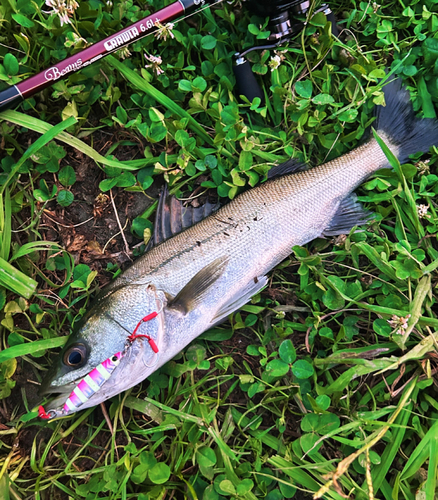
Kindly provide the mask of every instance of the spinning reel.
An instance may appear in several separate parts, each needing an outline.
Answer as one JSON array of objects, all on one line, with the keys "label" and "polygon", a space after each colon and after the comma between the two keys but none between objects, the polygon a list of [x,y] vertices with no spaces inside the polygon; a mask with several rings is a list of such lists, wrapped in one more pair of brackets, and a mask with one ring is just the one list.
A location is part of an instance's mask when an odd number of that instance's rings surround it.
[{"label": "spinning reel", "polygon": [[[269,17],[269,23],[267,28],[271,33],[268,39],[269,44],[261,46],[252,47],[240,53],[235,54],[236,59],[234,69],[237,84],[240,95],[243,95],[251,101],[256,97],[260,98],[263,103],[264,95],[252,71],[249,62],[244,58],[248,53],[257,50],[273,49],[286,42],[303,29],[305,23],[300,19],[305,19],[310,7],[310,1],[294,0],[248,0],[247,5],[249,10],[254,14],[263,18]],[[334,33],[337,34],[335,19],[331,11],[327,5],[323,4],[315,12],[323,12],[332,23]]]}]

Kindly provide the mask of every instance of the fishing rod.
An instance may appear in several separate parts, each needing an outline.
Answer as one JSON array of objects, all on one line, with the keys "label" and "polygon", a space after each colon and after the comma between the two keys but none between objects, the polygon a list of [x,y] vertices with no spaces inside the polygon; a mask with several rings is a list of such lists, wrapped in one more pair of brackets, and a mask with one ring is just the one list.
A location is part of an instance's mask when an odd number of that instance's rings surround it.
[{"label": "fishing rod", "polygon": [[56,81],[64,78],[99,60],[115,51],[148,35],[157,28],[157,23],[164,24],[182,15],[216,2],[216,0],[178,0],[166,7],[146,17],[110,36],[86,48],[27,79],[0,92],[0,111],[16,105],[29,97],[51,85]]},{"label": "fishing rod", "polygon": [[[159,26],[171,21],[180,16],[218,2],[218,0],[178,0],[168,6],[144,18],[114,34],[94,44],[27,79],[0,92],[0,111],[16,105],[31,96],[50,86],[55,82],[72,74],[114,52],[152,33]],[[268,28],[271,33],[268,39],[268,45],[250,47],[243,52],[235,54],[235,64],[233,68],[239,95],[244,95],[251,101],[258,96],[263,103],[264,95],[245,56],[252,51],[270,49],[275,48],[287,42],[303,28],[305,24],[302,20],[307,14],[310,8],[309,0],[247,0],[248,8],[250,12],[261,17],[270,17]],[[336,21],[327,4],[322,4],[316,12],[323,12],[332,23],[334,32],[336,28]]]}]

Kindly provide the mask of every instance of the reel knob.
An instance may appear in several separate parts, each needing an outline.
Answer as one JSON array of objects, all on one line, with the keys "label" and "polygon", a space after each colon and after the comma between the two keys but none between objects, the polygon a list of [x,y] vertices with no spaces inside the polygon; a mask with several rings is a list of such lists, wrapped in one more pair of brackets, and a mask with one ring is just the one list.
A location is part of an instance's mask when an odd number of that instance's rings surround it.
[{"label": "reel knob", "polygon": [[243,57],[236,53],[236,63],[233,69],[236,79],[239,95],[244,95],[251,103],[255,97],[259,97],[264,104],[264,95],[262,90],[258,83],[254,74],[252,71],[250,63]]}]

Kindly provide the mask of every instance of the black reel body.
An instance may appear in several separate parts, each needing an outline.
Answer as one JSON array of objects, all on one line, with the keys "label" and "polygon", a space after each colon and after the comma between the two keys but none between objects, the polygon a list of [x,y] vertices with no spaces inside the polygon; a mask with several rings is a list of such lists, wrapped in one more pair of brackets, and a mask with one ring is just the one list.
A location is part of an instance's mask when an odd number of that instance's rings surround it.
[{"label": "black reel body", "polygon": [[271,32],[270,40],[277,40],[293,34],[301,29],[302,24],[295,18],[301,15],[305,15],[309,8],[310,2],[299,0],[273,0],[268,2],[261,0],[249,0],[248,5],[249,10],[260,17],[270,17],[268,28]]},{"label": "black reel body", "polygon": [[[251,69],[249,62],[245,59],[245,55],[254,50],[272,49],[286,42],[294,35],[301,31],[304,25],[303,21],[310,7],[310,1],[294,0],[247,0],[248,9],[254,14],[263,18],[269,17],[269,23],[267,28],[271,33],[268,39],[269,45],[265,45],[261,47],[253,47],[235,55],[236,61],[234,68],[239,95],[243,95],[251,101],[256,97],[260,97],[263,103],[264,95]],[[326,4],[322,4],[316,11],[325,13],[330,21],[332,21],[334,34],[337,34],[335,18]]]}]

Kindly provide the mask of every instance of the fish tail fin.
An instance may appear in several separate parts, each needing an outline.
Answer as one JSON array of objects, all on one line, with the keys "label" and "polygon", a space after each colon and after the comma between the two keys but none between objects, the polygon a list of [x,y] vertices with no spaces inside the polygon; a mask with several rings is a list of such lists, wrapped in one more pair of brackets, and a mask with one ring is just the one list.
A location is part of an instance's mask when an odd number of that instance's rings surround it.
[{"label": "fish tail fin", "polygon": [[386,106],[375,106],[376,121],[374,127],[379,135],[383,132],[389,139],[392,144],[398,148],[398,158],[401,163],[406,162],[410,155],[420,151],[427,152],[431,146],[438,145],[438,121],[430,118],[416,118],[413,108],[408,90],[402,87],[401,79],[398,78],[392,81],[384,87],[384,91]]}]

